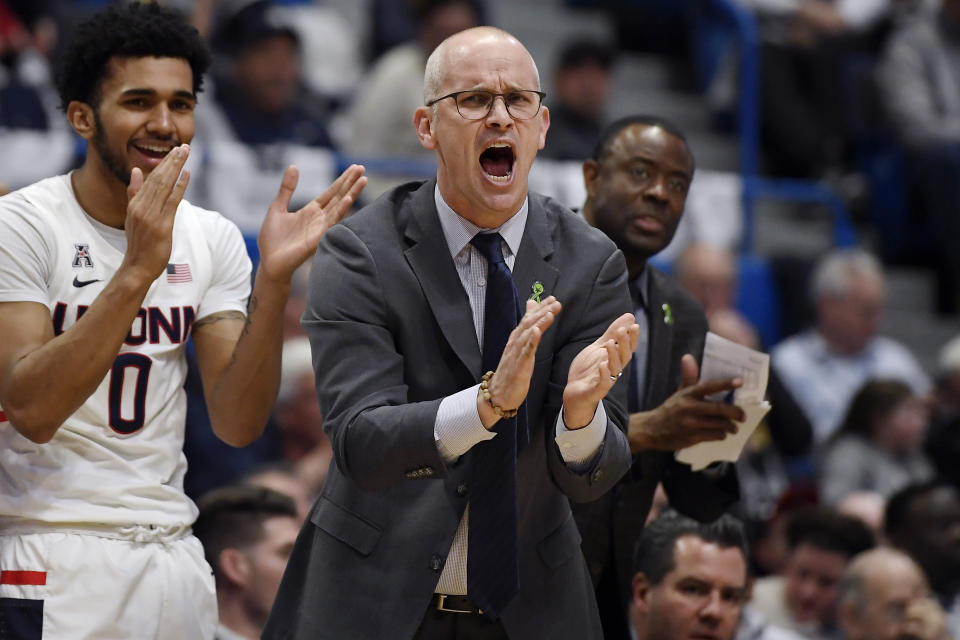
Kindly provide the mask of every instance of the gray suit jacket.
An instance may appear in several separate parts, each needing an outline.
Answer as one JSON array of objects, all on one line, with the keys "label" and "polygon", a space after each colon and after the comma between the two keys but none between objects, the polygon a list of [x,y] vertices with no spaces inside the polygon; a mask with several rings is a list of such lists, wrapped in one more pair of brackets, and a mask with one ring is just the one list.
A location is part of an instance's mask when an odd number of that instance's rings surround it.
[{"label": "gray suit jacket", "polygon": [[[583,536],[583,549],[594,580],[598,581],[607,563],[613,560],[622,601],[627,602],[631,591],[633,548],[646,520],[657,484],[662,481],[672,507],[703,522],[718,518],[740,495],[733,465],[726,465],[720,478],[692,472],[689,466],[675,461],[673,452],[649,451],[635,455],[630,471],[610,493],[593,503],[575,506],[576,519]],[[681,377],[681,357],[688,353],[701,360],[707,330],[707,322],[700,304],[663,273],[648,264],[651,270],[648,290],[649,346],[643,411],[660,405],[677,390]],[[674,324],[666,324],[662,308],[665,303],[670,305]]]},{"label": "gray suit jacket", "polygon": [[[470,451],[449,467],[440,457],[434,438],[435,417],[442,398],[478,383],[481,357],[467,297],[446,246],[433,199],[435,181],[400,186],[326,234],[314,260],[304,326],[311,340],[324,427],[334,447],[335,462],[295,546],[263,638],[411,639],[425,612],[468,500],[475,469]],[[629,448],[624,434],[626,383],[619,383],[604,402],[608,419],[603,445],[590,470],[577,474],[563,462],[553,435],[569,365],[577,353],[600,335],[614,318],[631,309],[623,256],[610,241],[553,200],[530,193],[529,217],[512,274],[524,299],[536,281],[563,302],[563,310],[541,340],[527,402],[531,442],[518,457],[518,491],[520,592],[500,617],[511,638],[601,638],[590,577],[579,550],[580,538],[567,501],[593,500],[609,490],[630,466]]]}]

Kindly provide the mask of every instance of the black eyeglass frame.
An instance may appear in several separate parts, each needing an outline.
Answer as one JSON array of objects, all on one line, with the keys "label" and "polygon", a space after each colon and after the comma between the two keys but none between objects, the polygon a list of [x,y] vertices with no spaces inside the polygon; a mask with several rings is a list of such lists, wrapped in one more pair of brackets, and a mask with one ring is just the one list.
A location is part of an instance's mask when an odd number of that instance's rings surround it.
[{"label": "black eyeglass frame", "polygon": [[[527,89],[518,89],[504,93],[500,93],[479,89],[472,89],[470,90],[456,91],[432,100],[426,103],[426,106],[432,106],[445,99],[450,98],[454,100],[455,107],[459,115],[464,119],[472,121],[481,120],[489,116],[497,97],[501,97],[508,114],[516,120],[528,120],[536,117],[543,105],[543,101],[547,94],[543,91]],[[463,94],[469,93],[485,93],[491,95],[492,98],[486,112],[481,117],[471,118],[463,115],[459,110],[458,97]],[[524,92],[536,94],[539,99],[539,103],[533,114],[527,117],[517,117],[511,112],[510,107],[506,100],[506,96],[517,92]]]}]

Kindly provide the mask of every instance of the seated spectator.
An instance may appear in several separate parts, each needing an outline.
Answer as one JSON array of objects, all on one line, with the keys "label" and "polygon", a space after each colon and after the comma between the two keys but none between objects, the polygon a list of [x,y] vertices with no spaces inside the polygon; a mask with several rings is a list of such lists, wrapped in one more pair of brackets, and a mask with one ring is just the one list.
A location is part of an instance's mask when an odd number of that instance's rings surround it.
[{"label": "seated spectator", "polygon": [[583,161],[589,157],[605,123],[605,113],[609,98],[610,80],[610,71],[613,60],[613,52],[609,47],[598,41],[590,39],[576,39],[565,44],[561,49],[553,76],[552,91],[549,102],[550,110],[550,128],[545,145],[541,153],[543,157],[564,161]]},{"label": "seated spectator", "polygon": [[795,512],[806,507],[815,507],[818,503],[818,495],[814,484],[809,482],[801,482],[792,485],[781,495],[772,516],[763,524],[762,528],[754,538],[750,547],[752,573],[758,576],[782,575],[791,551],[787,536],[787,529],[790,521]]},{"label": "seated spectator", "polygon": [[792,630],[810,640],[817,640],[833,632],[835,625],[835,610],[838,581],[851,557],[874,546],[873,536],[864,524],[858,520],[823,508],[806,508],[791,514],[787,527],[788,554],[782,575],[758,579],[754,586],[749,607],[760,613],[773,625]]},{"label": "seated spectator", "polygon": [[390,156],[413,157],[432,159],[433,154],[424,150],[413,130],[411,114],[424,103],[423,76],[427,58],[437,45],[452,34],[480,24],[482,8],[478,0],[408,0],[414,11],[417,28],[417,40],[401,44],[389,50],[378,59],[355,96],[349,116],[351,133],[345,148],[352,154],[362,156]]},{"label": "seated spectator", "polygon": [[215,490],[207,494],[198,502],[199,516],[192,529],[203,544],[206,559],[212,569],[216,587],[219,624],[215,640],[253,640],[260,637],[299,530],[295,506],[290,498],[268,489],[250,486],[232,486]]},{"label": "seated spectator", "polygon": [[322,417],[318,402],[309,341],[306,336],[297,336],[284,342],[282,355],[281,378],[276,404],[273,413],[273,420],[278,428],[284,459],[292,463],[295,472],[313,495],[319,494],[325,481],[333,453],[331,444],[322,428]]},{"label": "seated spectator", "polygon": [[947,480],[960,490],[960,464],[956,464],[960,457],[960,337],[956,337],[943,346],[939,354],[933,399],[932,416],[925,449],[939,476]]},{"label": "seated spectator", "polygon": [[75,139],[66,121],[58,111],[58,97],[49,60],[57,41],[57,29],[52,16],[53,7],[49,0],[30,2],[0,0],[0,150],[0,178],[11,188],[19,188],[43,178],[65,172],[75,160]]},{"label": "seated spectator", "polygon": [[303,524],[308,516],[316,496],[307,486],[297,473],[293,465],[286,461],[274,461],[265,463],[253,469],[239,479],[241,483],[273,490],[291,498],[294,502],[299,526]]},{"label": "seated spectator", "polygon": [[701,242],[688,245],[675,262],[674,269],[678,283],[703,305],[704,311],[708,316],[715,311],[734,309],[737,292],[737,267],[735,258],[729,249]]},{"label": "seated spectator", "polygon": [[197,116],[205,121],[197,127],[201,132],[208,128],[205,139],[212,140],[220,138],[237,140],[249,145],[259,145],[283,142],[307,146],[332,148],[333,144],[325,124],[328,117],[328,106],[321,97],[311,94],[303,83],[299,39],[283,7],[268,0],[254,0],[232,10],[228,9],[219,18],[213,32],[211,42],[215,58],[213,81],[213,96],[219,114],[203,105]]},{"label": "seated spectator", "polygon": [[854,394],[870,378],[900,379],[921,395],[929,390],[929,381],[916,359],[906,347],[890,338],[876,335],[886,296],[886,283],[881,265],[873,255],[861,249],[840,249],[831,251],[818,261],[811,278],[811,291],[816,313],[815,326],[778,344],[772,351],[771,365],[813,426],[815,447],[824,443],[839,426]]},{"label": "seated spectator", "polygon": [[838,513],[856,518],[862,522],[869,528],[878,544],[885,544],[886,540],[883,529],[884,525],[884,513],[887,501],[877,493],[872,491],[853,491],[837,503],[835,508]]},{"label": "seated spectator", "polygon": [[854,491],[870,491],[885,499],[903,486],[931,479],[934,470],[922,450],[928,419],[926,404],[905,383],[893,380],[871,380],[862,387],[853,398],[844,423],[825,445],[818,468],[818,477],[821,501],[833,507]]},{"label": "seated spectator", "polygon": [[960,638],[960,492],[951,485],[939,481],[905,487],[888,500],[885,521],[885,530],[891,544],[909,554],[922,568],[935,595],[948,614],[948,627],[954,638]]},{"label": "seated spectator", "polygon": [[960,233],[960,183],[955,179],[960,172],[960,75],[957,70],[960,59],[960,0],[942,0],[940,10],[919,12],[894,32],[889,41],[877,71],[877,78],[882,101],[907,152],[907,178],[916,197],[913,203],[921,210],[911,214],[911,225],[917,219],[928,219],[932,224],[932,243],[936,249],[936,265],[938,269],[938,306],[940,311],[954,313],[958,310],[958,292],[960,288],[960,253],[955,250],[955,239]]},{"label": "seated spectator", "polygon": [[704,524],[669,510],[645,527],[637,542],[634,558],[632,590],[631,623],[637,640],[676,640],[692,638],[713,638],[717,640],[731,640],[736,630],[747,589],[746,539],[741,524],[728,514],[711,523]]},{"label": "seated spectator", "polygon": [[813,178],[823,178],[843,172],[849,155],[851,142],[847,119],[852,111],[845,100],[845,83],[850,81],[851,73],[847,62],[858,53],[871,54],[876,51],[895,0],[857,0],[848,2],[828,0],[736,0],[755,12],[761,42],[759,78],[762,144],[772,169],[776,174]]},{"label": "seated spectator", "polygon": [[929,597],[929,588],[920,567],[907,555],[894,549],[878,548],[858,555],[851,561],[842,578],[838,590],[838,616],[844,640],[951,640],[946,624],[944,611],[936,601]]}]

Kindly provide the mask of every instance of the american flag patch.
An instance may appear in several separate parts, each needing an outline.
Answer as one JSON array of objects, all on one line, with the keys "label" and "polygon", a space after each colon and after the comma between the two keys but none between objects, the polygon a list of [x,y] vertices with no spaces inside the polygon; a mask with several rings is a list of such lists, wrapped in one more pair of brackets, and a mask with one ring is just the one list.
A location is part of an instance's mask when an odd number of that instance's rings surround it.
[{"label": "american flag patch", "polygon": [[169,263],[166,270],[167,276],[167,282],[172,283],[183,283],[192,282],[192,275],[188,264],[184,263]]}]

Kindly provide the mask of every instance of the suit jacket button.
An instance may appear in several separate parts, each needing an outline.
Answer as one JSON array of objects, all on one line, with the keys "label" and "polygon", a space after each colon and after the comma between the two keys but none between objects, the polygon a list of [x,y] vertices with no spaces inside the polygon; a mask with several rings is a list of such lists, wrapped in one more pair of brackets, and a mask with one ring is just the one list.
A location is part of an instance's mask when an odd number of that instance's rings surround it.
[{"label": "suit jacket button", "polygon": [[439,554],[435,554],[431,557],[430,564],[430,568],[435,572],[439,572],[442,566],[442,558]]},{"label": "suit jacket button", "polygon": [[433,468],[431,467],[425,467],[423,470],[423,475],[426,476],[432,476],[434,472]]},{"label": "suit jacket button", "polygon": [[603,476],[604,475],[602,470],[599,469],[594,472],[592,479],[595,482],[599,482],[602,480]]},{"label": "suit jacket button", "polygon": [[457,494],[462,497],[463,496],[467,495],[468,491],[468,486],[464,483],[459,483],[456,489]]}]

